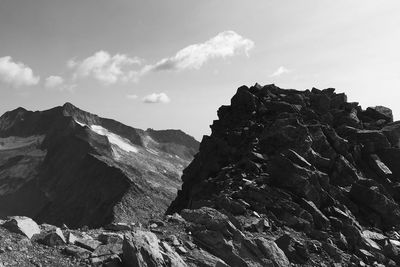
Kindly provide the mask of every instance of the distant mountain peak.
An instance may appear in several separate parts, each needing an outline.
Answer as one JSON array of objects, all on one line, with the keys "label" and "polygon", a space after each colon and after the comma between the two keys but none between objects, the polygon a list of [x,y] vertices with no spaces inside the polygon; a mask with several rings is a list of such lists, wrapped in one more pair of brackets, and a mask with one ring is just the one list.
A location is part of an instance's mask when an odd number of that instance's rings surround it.
[{"label": "distant mountain peak", "polygon": [[62,107],[67,108],[75,108],[77,107],[70,102],[65,102]]},{"label": "distant mountain peak", "polygon": [[103,118],[83,110],[68,102],[60,106],[47,110],[34,112],[21,108],[5,113],[0,119],[0,217],[17,214],[60,225],[64,223],[73,227],[85,225],[98,226],[109,223],[113,220],[127,220],[140,221],[155,214],[161,216],[165,211],[181,183],[180,178],[183,168],[188,165],[197,151],[198,143],[194,139],[187,143],[181,141],[188,137],[183,132],[175,131],[171,136],[171,130],[149,132],[125,125],[113,119]]}]

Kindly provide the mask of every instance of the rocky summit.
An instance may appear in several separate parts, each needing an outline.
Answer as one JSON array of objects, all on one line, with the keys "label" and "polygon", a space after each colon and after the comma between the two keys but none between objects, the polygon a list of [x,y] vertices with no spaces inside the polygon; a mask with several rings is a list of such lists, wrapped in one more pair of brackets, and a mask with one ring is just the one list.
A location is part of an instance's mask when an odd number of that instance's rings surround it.
[{"label": "rocky summit", "polygon": [[[348,102],[345,93],[335,93],[335,89],[285,90],[273,85],[261,86],[257,84],[249,88],[243,85],[232,98],[230,106],[222,106],[218,111],[219,120],[213,121],[211,136],[204,137],[200,146],[200,151],[192,162],[183,172],[183,186],[169,209],[170,213],[209,207],[218,210],[227,215],[231,222],[251,236],[253,241],[260,235],[275,242],[291,263],[306,266],[318,266],[366,264],[400,265],[399,243],[400,217],[400,160],[400,122],[393,122],[392,110],[381,106],[371,107],[363,110],[358,103]],[[208,243],[203,230],[193,231],[194,235],[213,251],[218,251],[221,243]]]},{"label": "rocky summit", "polygon": [[198,141],[179,130],[142,130],[127,126],[115,120],[102,118],[67,103],[65,105],[48,110],[33,112],[20,108],[6,113],[0,117],[0,216],[23,215],[31,217],[38,221],[60,225],[65,224],[70,227],[78,227],[82,226],[99,227],[115,221],[122,222],[128,221],[132,223],[160,216],[165,212],[181,183],[180,178],[182,170],[187,166],[198,149]]},{"label": "rocky summit", "polygon": [[[218,111],[219,119],[213,122],[211,135],[203,138],[198,152],[182,174],[182,187],[170,205],[165,216],[157,218],[143,215],[140,223],[134,218],[148,211],[165,194],[166,186],[155,186],[175,179],[176,175],[167,175],[160,166],[168,167],[165,155],[175,155],[173,165],[188,162],[197,149],[195,141],[178,132],[139,131],[80,111],[70,105],[50,111],[63,113],[58,121],[48,119],[51,115],[41,116],[20,109],[3,115],[0,122],[2,140],[0,153],[14,155],[1,158],[1,170],[3,198],[0,205],[14,205],[27,215],[27,200],[37,204],[28,206],[42,208],[32,216],[42,224],[23,216],[15,216],[4,220],[0,227],[0,264],[16,266],[160,266],[260,267],[319,266],[400,266],[400,131],[400,122],[394,122],[390,108],[379,106],[362,109],[358,103],[348,102],[345,93],[336,93],[334,88],[305,90],[282,89],[274,85],[261,86],[257,84],[251,87],[241,86],[232,98],[230,106],[222,106]],[[65,221],[71,213],[80,218],[97,218],[89,226],[103,225],[99,228],[83,227],[70,230],[66,225],[57,227],[43,222],[50,220],[55,223]],[[137,158],[151,160],[152,174],[139,173]],[[137,199],[147,199],[148,208],[137,212]],[[24,179],[11,179],[13,173],[24,174]],[[77,219],[81,226],[88,219]],[[114,220],[104,220],[110,213]],[[155,160],[165,165],[154,165]]]}]

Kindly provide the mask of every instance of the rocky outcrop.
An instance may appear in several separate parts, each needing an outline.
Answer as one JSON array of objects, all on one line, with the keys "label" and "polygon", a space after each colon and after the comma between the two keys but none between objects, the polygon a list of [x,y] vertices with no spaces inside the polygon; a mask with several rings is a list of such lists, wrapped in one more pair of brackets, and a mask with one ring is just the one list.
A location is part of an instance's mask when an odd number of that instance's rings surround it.
[{"label": "rocky outcrop", "polygon": [[[322,265],[339,264],[343,266],[354,264],[382,264],[386,266],[400,264],[395,252],[400,244],[396,242],[400,223],[400,183],[399,179],[400,171],[396,159],[400,158],[398,122],[393,122],[392,110],[381,106],[363,109],[356,103],[349,103],[345,94],[335,92],[334,88],[301,91],[280,89],[274,85],[261,86],[257,84],[249,88],[243,85],[232,98],[230,106],[222,106],[218,111],[219,120],[214,121],[211,127],[213,134],[204,137],[200,145],[200,151],[189,166],[184,170],[182,188],[168,210],[169,215],[179,211],[184,219],[203,226],[191,229],[195,240],[213,254],[233,266],[244,266],[248,263],[266,265],[261,252],[250,245],[263,243],[249,232],[274,243],[291,263],[312,267],[318,260]],[[239,251],[237,245],[244,242],[257,257],[252,258],[247,255],[243,245]],[[204,224],[205,213],[214,218],[211,225]],[[264,258],[276,264],[271,256]],[[223,216],[215,216],[217,209]]]},{"label": "rocky outcrop", "polygon": [[79,109],[67,102],[65,105],[48,110],[32,112],[21,108],[6,113],[0,117],[0,216],[17,215],[29,216],[40,222],[46,222],[58,225],[66,224],[71,227],[87,226],[94,227],[102,226],[114,222],[141,222],[155,216],[162,216],[175,195],[180,183],[181,172],[197,151],[198,141],[180,131],[145,131],[127,126],[114,120],[102,118]]}]

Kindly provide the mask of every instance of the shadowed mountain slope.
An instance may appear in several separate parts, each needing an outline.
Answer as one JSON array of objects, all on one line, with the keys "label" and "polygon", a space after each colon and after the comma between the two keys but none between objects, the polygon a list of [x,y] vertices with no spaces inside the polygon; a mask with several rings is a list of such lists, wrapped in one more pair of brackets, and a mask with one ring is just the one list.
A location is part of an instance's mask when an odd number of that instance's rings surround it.
[{"label": "shadowed mountain slope", "polygon": [[[130,127],[111,119],[106,119],[79,109],[69,103],[49,110],[32,112],[21,108],[5,113],[0,119],[0,215],[26,215],[41,221],[57,224],[65,223],[74,227],[85,225],[100,226],[115,221],[137,221],[162,214],[175,195],[180,183],[179,177],[183,168],[189,163],[196,152],[196,140],[180,131],[175,131],[163,138],[163,132],[153,131],[149,132]],[[188,140],[190,146],[186,146],[181,140]]]}]

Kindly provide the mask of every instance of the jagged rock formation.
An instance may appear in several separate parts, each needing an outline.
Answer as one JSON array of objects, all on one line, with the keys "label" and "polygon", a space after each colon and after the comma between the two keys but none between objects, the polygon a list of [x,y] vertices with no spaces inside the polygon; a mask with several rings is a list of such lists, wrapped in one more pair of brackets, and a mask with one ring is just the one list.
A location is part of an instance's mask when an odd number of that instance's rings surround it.
[{"label": "jagged rock formation", "polygon": [[[392,110],[379,106],[364,110],[356,103],[349,103],[345,94],[336,92],[333,88],[321,90],[315,89],[303,91],[281,89],[273,85],[261,86],[257,84],[249,88],[242,85],[233,97],[230,106],[222,106],[218,111],[218,119],[211,126],[212,134],[203,138],[200,147],[200,151],[190,165],[183,172],[183,186],[169,208],[168,213],[181,212],[185,219],[190,220],[185,209],[195,210],[204,207],[211,207],[227,215],[230,222],[245,233],[246,244],[257,243],[258,236],[274,241],[291,263],[306,266],[328,266],[335,263],[341,266],[378,263],[387,266],[400,266],[400,205],[400,122],[393,122]],[[191,229],[195,239],[216,256],[224,260],[238,260],[229,264],[235,266],[263,266],[260,262],[252,261],[255,265],[250,264],[234,250],[243,251],[235,240],[235,232],[231,225],[227,233],[212,232],[199,228]],[[225,250],[220,246],[231,239],[235,246]]]},{"label": "jagged rock formation", "polygon": [[13,215],[26,215],[38,221],[60,225],[64,223],[71,227],[87,225],[92,227],[105,225],[114,221],[141,221],[158,215],[162,215],[175,195],[180,183],[179,178],[183,169],[192,159],[198,148],[198,141],[180,131],[172,130],[157,131],[149,129],[145,131],[127,126],[114,120],[102,118],[81,110],[67,102],[64,106],[44,111],[33,112],[20,108],[6,113],[0,117],[0,216]]}]

